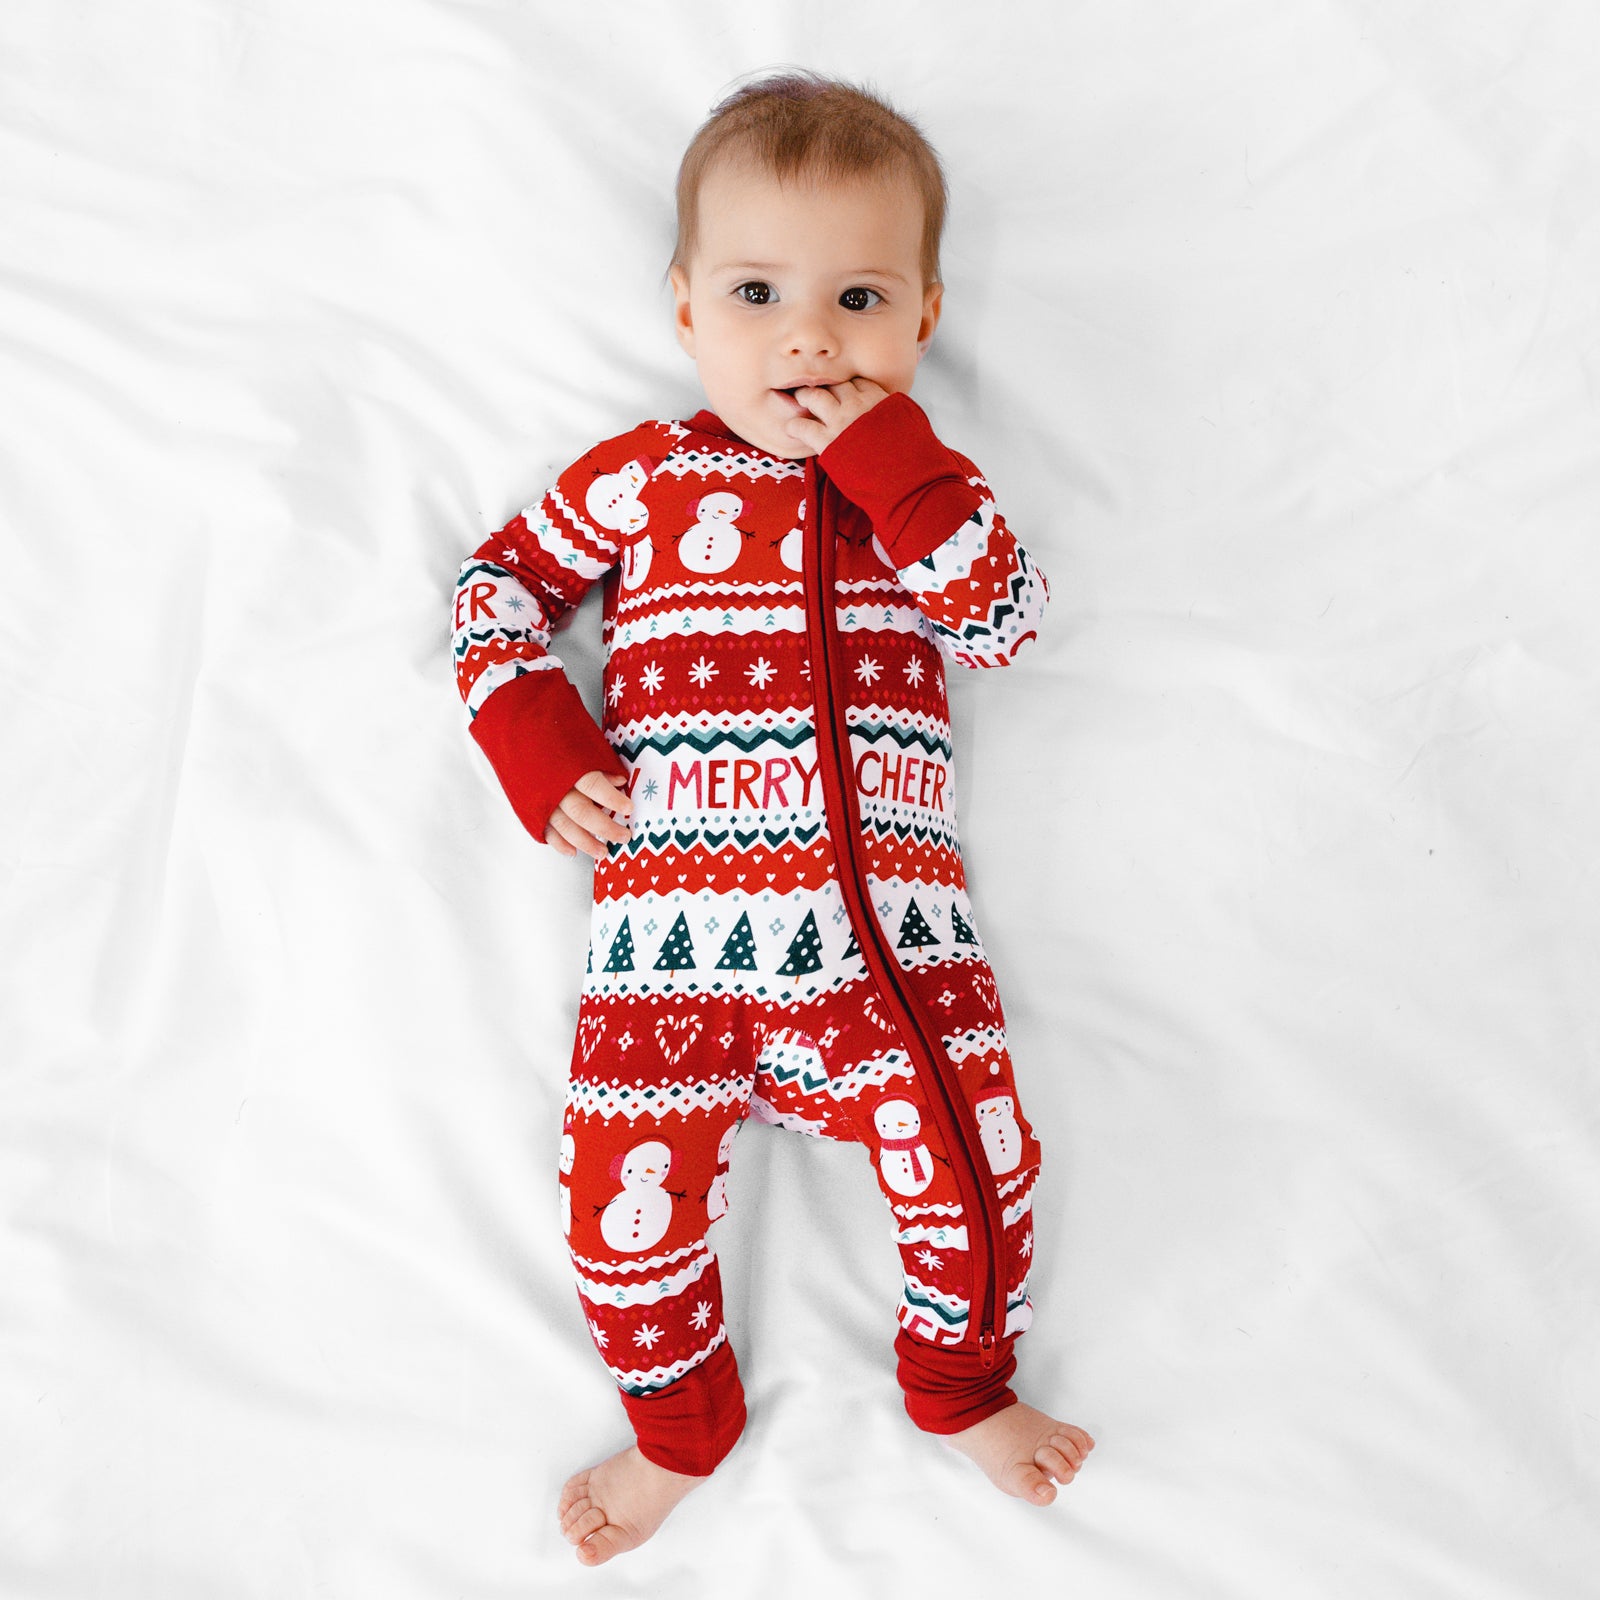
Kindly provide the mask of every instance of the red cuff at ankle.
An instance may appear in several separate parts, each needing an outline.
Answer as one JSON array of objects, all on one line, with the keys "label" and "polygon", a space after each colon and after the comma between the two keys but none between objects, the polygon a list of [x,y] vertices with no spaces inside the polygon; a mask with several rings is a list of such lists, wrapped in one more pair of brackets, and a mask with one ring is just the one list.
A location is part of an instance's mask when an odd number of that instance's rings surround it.
[{"label": "red cuff at ankle", "polygon": [[746,1421],[745,1401],[731,1345],[725,1341],[704,1361],[666,1388],[645,1396],[620,1395],[633,1426],[640,1451],[649,1460],[673,1472],[695,1476],[709,1476],[737,1442]]},{"label": "red cuff at ankle", "polygon": [[905,1409],[918,1429],[940,1435],[957,1433],[1016,1403],[1018,1398],[1008,1385],[1017,1365],[1013,1349],[1014,1340],[1002,1339],[996,1345],[994,1365],[985,1371],[979,1350],[973,1345],[941,1346],[917,1339],[902,1329],[897,1335],[898,1379],[904,1392]]}]

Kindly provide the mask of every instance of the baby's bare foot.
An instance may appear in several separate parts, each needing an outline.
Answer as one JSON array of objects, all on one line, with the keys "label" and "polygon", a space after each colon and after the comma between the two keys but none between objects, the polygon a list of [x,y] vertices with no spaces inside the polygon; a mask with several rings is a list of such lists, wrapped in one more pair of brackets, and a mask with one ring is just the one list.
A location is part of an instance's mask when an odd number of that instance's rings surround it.
[{"label": "baby's bare foot", "polygon": [[1084,1430],[1061,1422],[1019,1401],[959,1433],[946,1436],[944,1441],[973,1460],[1004,1493],[1041,1505],[1052,1503],[1057,1491],[1051,1478],[1064,1485],[1072,1480],[1095,1443]]},{"label": "baby's bare foot", "polygon": [[563,1534],[574,1546],[578,1561],[594,1567],[619,1554],[637,1547],[651,1537],[676,1505],[705,1479],[675,1473],[648,1460],[635,1445],[567,1480],[557,1506]]}]

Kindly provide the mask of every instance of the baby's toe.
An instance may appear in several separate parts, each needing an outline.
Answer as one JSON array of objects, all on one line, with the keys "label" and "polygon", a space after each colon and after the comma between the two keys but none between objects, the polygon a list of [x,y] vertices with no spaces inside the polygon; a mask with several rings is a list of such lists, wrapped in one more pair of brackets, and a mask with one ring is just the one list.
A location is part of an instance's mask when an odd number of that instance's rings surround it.
[{"label": "baby's toe", "polygon": [[1053,1501],[1056,1495],[1056,1487],[1044,1473],[1031,1463],[1018,1463],[1009,1476],[1008,1491],[1015,1496],[1035,1504],[1044,1505]]},{"label": "baby's toe", "polygon": [[579,1561],[586,1566],[596,1566],[627,1550],[634,1548],[639,1541],[623,1529],[608,1523],[597,1530],[584,1542],[578,1544],[575,1552]]},{"label": "baby's toe", "polygon": [[563,1521],[562,1532],[570,1543],[579,1544],[590,1535],[606,1525],[607,1519],[605,1513],[599,1508],[585,1503],[573,1507]]},{"label": "baby's toe", "polygon": [[1077,1463],[1065,1452],[1050,1445],[1044,1445],[1036,1452],[1034,1458],[1035,1465],[1043,1472],[1048,1474],[1064,1484],[1070,1481],[1076,1473]]},{"label": "baby's toe", "polygon": [[587,1486],[589,1473],[587,1470],[571,1476],[563,1487],[558,1502],[558,1517],[564,1520],[568,1512],[580,1499],[587,1501]]}]

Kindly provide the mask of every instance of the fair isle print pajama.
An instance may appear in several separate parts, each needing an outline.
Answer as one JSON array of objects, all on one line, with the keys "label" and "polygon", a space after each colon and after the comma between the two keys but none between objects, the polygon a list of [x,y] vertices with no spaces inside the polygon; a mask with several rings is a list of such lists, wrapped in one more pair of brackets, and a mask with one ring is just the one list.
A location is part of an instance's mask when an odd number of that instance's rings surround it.
[{"label": "fair isle print pajama", "polygon": [[[455,596],[455,660],[474,735],[535,838],[576,778],[595,768],[619,774],[632,796],[631,838],[595,862],[589,959],[574,1044],[561,1161],[563,1215],[583,1310],[647,1457],[681,1473],[708,1474],[738,1438],[745,1412],[707,1229],[726,1209],[726,1172],[745,1116],[867,1147],[892,1214],[904,1269],[896,1347],[908,1414],[928,1432],[953,1433],[1012,1403],[1013,1339],[1027,1326],[1032,1194],[1041,1152],[1017,1100],[999,999],[967,896],[956,828],[943,656],[967,666],[1003,665],[1034,632],[1049,594],[1042,574],[1009,532],[976,468],[940,443],[909,396],[880,401],[812,462],[776,459],[731,436],[713,414],[644,425],[595,447],[464,564]],[[552,626],[598,580],[605,580],[603,737],[549,650]]]}]

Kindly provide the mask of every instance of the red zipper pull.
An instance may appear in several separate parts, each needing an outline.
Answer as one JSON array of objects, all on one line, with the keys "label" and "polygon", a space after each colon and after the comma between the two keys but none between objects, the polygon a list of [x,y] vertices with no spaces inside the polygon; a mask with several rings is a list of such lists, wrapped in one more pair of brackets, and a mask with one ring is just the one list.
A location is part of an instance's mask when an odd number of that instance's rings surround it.
[{"label": "red zipper pull", "polygon": [[982,1368],[986,1371],[992,1368],[995,1362],[996,1340],[992,1327],[985,1327],[980,1332],[979,1340],[981,1363]]}]

